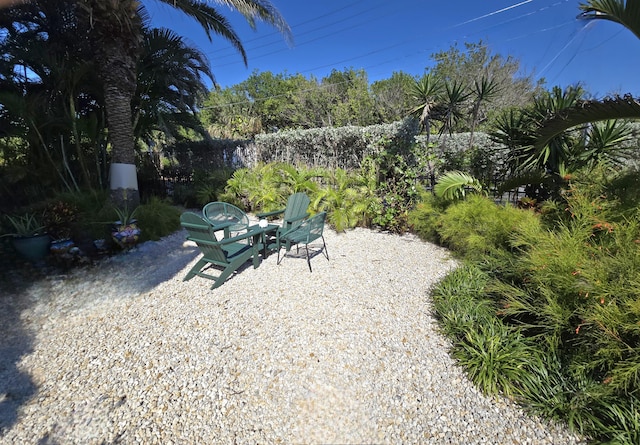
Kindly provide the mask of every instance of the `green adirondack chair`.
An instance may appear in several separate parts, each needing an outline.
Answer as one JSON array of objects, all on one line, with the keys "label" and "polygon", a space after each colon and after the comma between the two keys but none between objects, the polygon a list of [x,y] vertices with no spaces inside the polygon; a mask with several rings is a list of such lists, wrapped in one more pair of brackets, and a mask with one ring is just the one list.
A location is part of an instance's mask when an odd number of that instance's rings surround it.
[{"label": "green adirondack chair", "polygon": [[303,222],[296,228],[282,235],[280,241],[285,247],[285,254],[280,259],[280,248],[278,251],[278,257],[277,264],[280,264],[281,260],[286,256],[286,253],[290,251],[292,245],[296,245],[297,252],[299,252],[299,245],[304,243],[306,250],[306,256],[309,269],[312,272],[308,245],[318,239],[322,239],[323,245],[320,250],[329,261],[329,257],[323,233],[326,217],[326,212],[321,212],[308,219]]},{"label": "green adirondack chair", "polygon": [[311,201],[305,192],[299,192],[291,195],[288,199],[285,208],[274,211],[255,214],[259,218],[267,218],[276,216],[282,214],[282,226],[276,231],[275,238],[275,242],[267,247],[271,250],[279,250],[283,245],[280,240],[284,234],[300,226],[305,219],[309,216],[308,207]]},{"label": "green adirondack chair", "polygon": [[203,214],[208,221],[215,226],[223,225],[228,222],[232,222],[233,223],[223,228],[225,238],[229,238],[233,232],[241,232],[247,230],[249,226],[249,219],[246,213],[234,205],[224,202],[210,202],[203,207]]},{"label": "green adirondack chair", "polygon": [[[219,240],[215,237],[215,232],[222,230],[234,224],[231,220],[217,225],[213,225],[201,216],[191,212],[186,212],[181,215],[181,226],[188,231],[187,239],[196,243],[203,255],[182,280],[187,281],[196,276],[214,280],[211,289],[219,287],[237,270],[248,260],[252,260],[254,269],[258,267],[261,261],[259,254],[262,244],[258,243],[246,243],[242,240],[252,239],[257,234],[250,230],[244,234]],[[220,270],[220,275],[216,276],[205,272],[212,268]]]}]

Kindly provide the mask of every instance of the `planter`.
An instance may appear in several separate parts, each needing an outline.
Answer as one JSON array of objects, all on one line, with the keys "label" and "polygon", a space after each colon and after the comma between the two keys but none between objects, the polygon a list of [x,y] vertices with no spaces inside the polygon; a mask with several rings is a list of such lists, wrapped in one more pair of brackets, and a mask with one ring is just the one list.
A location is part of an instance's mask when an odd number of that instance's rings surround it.
[{"label": "planter", "polygon": [[45,258],[48,253],[51,240],[48,234],[45,234],[28,237],[15,237],[12,241],[14,247],[19,254],[26,259],[33,262],[39,261]]},{"label": "planter", "polygon": [[139,237],[141,233],[141,229],[137,225],[137,221],[133,220],[130,223],[125,225],[118,221],[113,225],[111,233],[112,239],[120,248],[125,249],[131,248],[137,244]]},{"label": "planter", "polygon": [[75,244],[72,239],[68,238],[64,239],[60,239],[52,241],[50,247],[50,252],[55,255],[63,255],[69,252],[69,250],[75,246]]}]

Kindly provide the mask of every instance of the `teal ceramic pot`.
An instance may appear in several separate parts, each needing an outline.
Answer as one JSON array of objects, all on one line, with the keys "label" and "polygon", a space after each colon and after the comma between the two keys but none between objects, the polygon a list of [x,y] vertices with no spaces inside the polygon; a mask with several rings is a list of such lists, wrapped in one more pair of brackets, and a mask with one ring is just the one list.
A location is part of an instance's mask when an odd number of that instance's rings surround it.
[{"label": "teal ceramic pot", "polygon": [[51,240],[48,234],[39,235],[30,237],[17,237],[13,239],[13,245],[16,250],[21,256],[30,261],[35,262],[39,261],[45,258],[49,251],[50,244]]}]

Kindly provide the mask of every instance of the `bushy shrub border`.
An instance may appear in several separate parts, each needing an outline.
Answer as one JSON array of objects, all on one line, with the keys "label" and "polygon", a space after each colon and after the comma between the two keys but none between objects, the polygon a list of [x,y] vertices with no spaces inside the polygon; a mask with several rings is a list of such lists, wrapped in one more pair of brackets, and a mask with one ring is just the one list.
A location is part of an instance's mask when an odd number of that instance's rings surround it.
[{"label": "bushy shrub border", "polygon": [[551,418],[566,421],[572,429],[598,442],[629,444],[640,444],[640,292],[636,289],[640,278],[640,213],[637,209],[640,198],[629,195],[629,186],[637,182],[638,172],[614,177],[597,170],[578,173],[553,211],[542,217],[531,210],[505,209],[484,198],[476,197],[446,205],[428,198],[412,214],[410,218],[421,237],[442,242],[463,258],[468,265],[449,275],[433,292],[434,309],[444,331],[453,340],[453,354],[478,386],[488,393],[500,392]]}]

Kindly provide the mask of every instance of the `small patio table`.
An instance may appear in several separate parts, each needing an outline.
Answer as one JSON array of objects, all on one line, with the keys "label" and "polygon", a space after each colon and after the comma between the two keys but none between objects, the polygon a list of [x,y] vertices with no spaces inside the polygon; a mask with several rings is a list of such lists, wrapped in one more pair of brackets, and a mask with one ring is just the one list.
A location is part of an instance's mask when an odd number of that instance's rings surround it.
[{"label": "small patio table", "polygon": [[275,242],[269,244],[270,240],[274,237],[277,230],[280,226],[275,224],[269,224],[265,227],[262,227],[258,224],[247,227],[248,231],[254,232],[253,239],[253,243],[257,243],[259,242],[263,244],[263,258],[267,258],[268,252],[276,250],[277,246],[276,246]]}]

